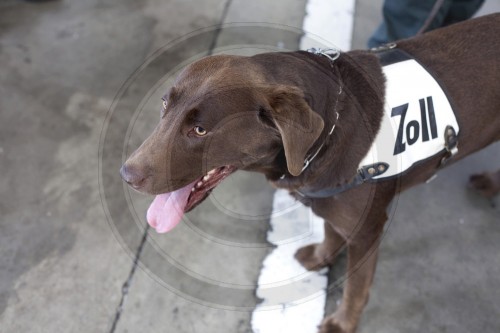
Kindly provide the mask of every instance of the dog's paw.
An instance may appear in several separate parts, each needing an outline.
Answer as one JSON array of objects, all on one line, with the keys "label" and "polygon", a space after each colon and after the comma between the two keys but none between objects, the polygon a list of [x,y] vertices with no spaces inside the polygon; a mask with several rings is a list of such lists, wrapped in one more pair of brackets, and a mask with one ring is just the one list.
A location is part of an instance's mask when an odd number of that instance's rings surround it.
[{"label": "dog's paw", "polygon": [[490,199],[500,193],[500,183],[495,174],[493,174],[486,172],[486,173],[471,175],[469,181],[469,187],[473,189],[482,196],[488,199]]},{"label": "dog's paw", "polygon": [[308,270],[313,271],[319,270],[324,267],[328,266],[332,264],[334,259],[334,255],[326,252],[323,248],[322,244],[312,244],[298,249],[295,255],[296,260],[304,267]]},{"label": "dog's paw", "polygon": [[350,328],[347,324],[343,322],[339,319],[334,314],[324,319],[320,326],[319,325],[319,329],[318,333],[353,333],[355,332],[355,328]]}]

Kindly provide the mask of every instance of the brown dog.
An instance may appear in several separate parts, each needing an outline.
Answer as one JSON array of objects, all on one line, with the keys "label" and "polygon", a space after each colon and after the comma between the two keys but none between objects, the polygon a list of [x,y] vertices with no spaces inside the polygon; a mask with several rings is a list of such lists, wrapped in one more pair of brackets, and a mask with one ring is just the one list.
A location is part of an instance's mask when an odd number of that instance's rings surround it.
[{"label": "brown dog", "polygon": [[[287,189],[312,208],[313,212],[325,219],[325,239],[323,243],[310,245],[299,250],[295,257],[307,268],[313,270],[332,264],[336,254],[343,245],[347,244],[349,277],[345,287],[342,303],[335,313],[325,318],[319,332],[354,332],[367,300],[376,265],[378,243],[387,218],[386,209],[397,193],[429,179],[442,165],[443,157],[451,163],[487,146],[500,138],[500,14],[495,14],[430,32],[419,37],[398,42],[396,47],[411,55],[430,72],[443,88],[454,111],[459,128],[458,136],[445,137],[443,133],[438,133],[444,144],[458,140],[458,152],[452,156],[446,149],[412,166],[397,176],[357,183],[360,162],[366,155],[381,126],[386,95],[385,80],[379,59],[373,52],[357,51],[342,53],[335,61],[321,54],[302,52],[261,54],[252,57],[230,56],[214,56],[205,58],[187,67],[166,96],[160,125],[122,167],[121,176],[138,191],[158,195],[148,211],[148,222],[160,232],[168,231],[180,221],[183,213],[190,210],[203,200],[214,187],[235,170],[261,171],[277,187]],[[399,152],[417,140],[421,131],[423,141],[434,132],[414,121],[405,128],[402,116]],[[500,192],[500,171],[495,174],[485,174],[471,178],[472,185],[490,197]],[[310,155],[316,155],[304,170],[304,161]],[[385,166],[369,173],[385,172]],[[316,199],[314,193],[327,192]],[[427,98],[427,109],[433,107]],[[420,103],[424,113],[425,101]],[[345,191],[328,191],[340,188]]]}]

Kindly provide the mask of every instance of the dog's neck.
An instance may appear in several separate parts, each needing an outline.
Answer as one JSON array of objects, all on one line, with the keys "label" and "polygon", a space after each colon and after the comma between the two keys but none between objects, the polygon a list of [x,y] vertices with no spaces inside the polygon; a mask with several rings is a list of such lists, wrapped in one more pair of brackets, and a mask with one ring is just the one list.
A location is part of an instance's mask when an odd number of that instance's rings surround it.
[{"label": "dog's neck", "polygon": [[[354,51],[347,53],[343,53],[335,62],[332,69],[330,60],[314,54],[298,53],[301,58],[313,64],[301,67],[301,71],[309,71],[300,75],[317,78],[316,82],[310,82],[302,88],[309,99],[310,107],[323,118],[325,123],[325,130],[310,150],[313,154],[323,143],[324,145],[314,160],[299,176],[294,177],[286,172],[286,162],[282,154],[278,155],[275,162],[284,173],[286,177],[279,179],[268,177],[277,187],[292,190],[306,189],[311,190],[319,190],[326,187],[335,187],[347,183],[355,176],[359,163],[368,151],[371,142],[378,131],[383,113],[384,93],[384,79],[379,62],[375,56],[367,52]],[[317,96],[322,87],[328,89],[327,98],[323,95]],[[336,128],[332,135],[328,135],[332,125],[336,123]],[[342,84],[343,96],[338,96],[339,84]],[[318,71],[329,75],[327,80]],[[337,121],[337,111],[340,117]]]},{"label": "dog's neck", "polygon": [[[335,67],[333,61],[337,58],[333,59],[328,55],[324,55],[331,60],[331,65],[332,69],[336,74],[335,78],[337,79],[338,91],[337,95],[335,99],[333,109],[334,118],[332,124],[328,124],[326,118],[332,118],[326,116],[326,115],[322,117],[324,122],[324,129],[322,135],[323,139],[318,139],[313,146],[309,151],[306,156],[301,174],[309,167],[309,166],[320,154],[329,142],[337,124],[339,120],[340,115],[338,111],[342,103],[343,97],[343,85],[341,76],[336,65]],[[287,176],[285,173],[279,178],[283,179]]]}]

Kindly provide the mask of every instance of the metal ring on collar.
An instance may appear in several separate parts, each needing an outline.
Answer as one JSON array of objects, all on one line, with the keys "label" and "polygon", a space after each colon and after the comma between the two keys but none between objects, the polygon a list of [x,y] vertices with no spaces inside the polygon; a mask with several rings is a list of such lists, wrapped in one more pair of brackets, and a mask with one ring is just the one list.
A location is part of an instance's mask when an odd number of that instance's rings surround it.
[{"label": "metal ring on collar", "polygon": [[306,52],[314,53],[312,54],[322,55],[328,58],[332,62],[339,58],[340,54],[340,50],[332,48],[320,49],[322,48],[311,48],[306,50],[308,51]]}]

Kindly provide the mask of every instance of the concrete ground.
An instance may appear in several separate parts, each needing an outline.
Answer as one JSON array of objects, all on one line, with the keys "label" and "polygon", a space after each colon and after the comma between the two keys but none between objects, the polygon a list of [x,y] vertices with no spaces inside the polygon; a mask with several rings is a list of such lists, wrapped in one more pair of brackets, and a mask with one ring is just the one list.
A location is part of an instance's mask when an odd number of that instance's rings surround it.
[{"label": "concrete ground", "polygon": [[[123,146],[120,128],[129,132],[127,149],[134,149],[157,118],[157,76],[146,77],[149,91],[136,83],[121,98],[122,115],[140,99],[145,111],[133,114],[135,126],[110,122],[108,111],[126,79],[158,49],[181,37],[198,29],[230,22],[271,22],[301,29],[306,0],[290,1],[195,0],[100,1],[96,0],[31,2],[5,0],[0,3],[0,165],[0,213],[0,332],[250,332],[251,309],[258,302],[253,291],[263,257],[271,250],[265,239],[273,192],[260,176],[238,173],[215,191],[213,197],[188,216],[189,220],[168,235],[158,236],[146,228],[143,216],[150,199],[130,192],[116,181],[118,166],[99,168],[102,139],[120,160]],[[359,332],[498,332],[500,328],[500,214],[498,198],[496,208],[466,190],[468,174],[496,168],[500,165],[500,148],[497,144],[443,171],[433,183],[412,189],[397,198],[382,246],[377,274]],[[264,44],[264,48],[296,49],[299,41],[295,33],[270,29],[260,31],[212,29],[195,42],[197,48],[208,50],[235,43]],[[380,17],[380,1],[358,0],[352,45],[361,49]],[[195,56],[191,48],[172,48],[177,51],[168,58],[177,63]],[[486,0],[484,12],[500,11],[499,0]],[[150,76],[162,69],[152,61]],[[336,294],[332,296],[327,307],[334,308]],[[110,184],[105,195],[100,194],[103,184]],[[108,123],[105,137],[100,131]],[[335,267],[332,278],[340,271]]]}]

